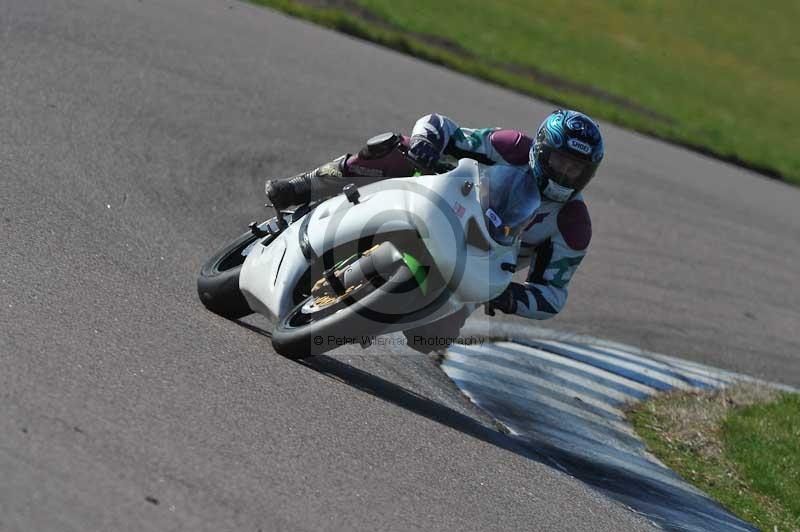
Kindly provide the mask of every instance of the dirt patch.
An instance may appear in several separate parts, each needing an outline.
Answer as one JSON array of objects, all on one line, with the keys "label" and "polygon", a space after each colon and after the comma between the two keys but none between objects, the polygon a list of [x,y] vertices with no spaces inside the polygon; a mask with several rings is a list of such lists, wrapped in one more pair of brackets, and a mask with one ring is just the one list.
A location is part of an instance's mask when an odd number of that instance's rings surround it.
[{"label": "dirt patch", "polygon": [[751,477],[746,477],[741,469],[742,465],[731,456],[723,430],[726,422],[741,408],[774,403],[780,399],[780,393],[774,389],[763,385],[741,384],[735,387],[707,392],[693,392],[679,391],[659,396],[629,408],[628,418],[646,442],[649,451],[685,479],[713,497],[741,518],[755,524],[763,530],[800,530],[791,514],[780,501],[755,488]]},{"label": "dirt patch", "polygon": [[722,455],[722,446],[719,431],[722,421],[733,408],[765,403],[776,400],[779,394],[776,390],[765,386],[742,385],[710,392],[677,392],[669,394],[658,400],[638,405],[632,409],[648,409],[650,413],[657,413],[660,423],[651,427],[668,445],[681,445],[688,450],[706,458],[720,459]]}]

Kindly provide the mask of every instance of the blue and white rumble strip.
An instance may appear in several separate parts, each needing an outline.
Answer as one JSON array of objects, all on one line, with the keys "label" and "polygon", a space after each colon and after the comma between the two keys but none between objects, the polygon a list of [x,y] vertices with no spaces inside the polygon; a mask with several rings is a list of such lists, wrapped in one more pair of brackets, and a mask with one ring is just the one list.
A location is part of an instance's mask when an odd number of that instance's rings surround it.
[{"label": "blue and white rumble strip", "polygon": [[[678,389],[711,389],[754,379],[699,364],[596,339],[562,334],[547,330],[507,324],[503,335],[514,339],[474,345],[452,345],[442,364],[443,370],[472,401],[509,429],[514,439],[520,442],[532,458],[555,466],[627,505],[665,529],[683,531],[758,530],[751,525],[739,519],[682,479],[652,456],[627,422],[623,411],[626,404],[642,400],[656,393]],[[470,320],[467,332],[490,335],[486,322]],[[495,321],[490,332],[499,335]]]}]

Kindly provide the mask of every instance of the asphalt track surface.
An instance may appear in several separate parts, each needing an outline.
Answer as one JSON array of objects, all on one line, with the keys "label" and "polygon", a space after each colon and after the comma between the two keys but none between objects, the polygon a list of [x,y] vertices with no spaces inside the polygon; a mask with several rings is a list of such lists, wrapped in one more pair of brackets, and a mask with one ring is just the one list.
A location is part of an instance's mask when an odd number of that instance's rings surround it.
[{"label": "asphalt track surface", "polygon": [[[247,328],[207,313],[195,298],[195,274],[205,257],[261,214],[263,178],[287,175],[359,146],[371,133],[408,129],[416,116],[435,110],[475,126],[499,125],[529,129],[552,107],[247,4],[206,0],[64,0],[1,0],[0,5],[0,369],[0,530],[378,530],[636,530],[650,527],[643,519],[557,470],[492,444],[481,419],[425,357],[345,349],[304,366],[276,356],[257,327]],[[800,385],[799,190],[616,128],[605,127],[609,157],[589,196],[595,232],[591,253],[574,282],[568,310],[547,326],[616,340],[787,383]]]}]

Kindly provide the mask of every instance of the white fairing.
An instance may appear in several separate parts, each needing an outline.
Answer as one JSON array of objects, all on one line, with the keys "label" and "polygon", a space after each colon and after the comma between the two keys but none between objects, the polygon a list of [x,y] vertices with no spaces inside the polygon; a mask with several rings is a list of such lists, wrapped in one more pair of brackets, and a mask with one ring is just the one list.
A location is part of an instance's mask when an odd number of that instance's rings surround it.
[{"label": "white fairing", "polygon": [[[430,321],[459,310],[466,304],[476,305],[497,297],[511,281],[512,273],[501,268],[502,263],[516,264],[519,241],[510,246],[503,246],[494,241],[487,232],[478,193],[479,164],[471,159],[462,159],[457,168],[446,174],[385,180],[359,189],[359,204],[352,204],[342,195],[327,200],[302,219],[292,224],[268,246],[256,245],[245,259],[240,276],[240,287],[251,307],[273,320],[286,315],[293,305],[293,290],[308,266],[325,251],[362,237],[401,230],[417,230],[452,293],[449,301],[425,321]],[[467,225],[473,218],[489,250],[485,251],[466,243]],[[307,239],[306,250],[314,250],[309,261],[303,253],[300,239],[305,234]],[[465,181],[472,183],[472,189],[464,188]]]}]

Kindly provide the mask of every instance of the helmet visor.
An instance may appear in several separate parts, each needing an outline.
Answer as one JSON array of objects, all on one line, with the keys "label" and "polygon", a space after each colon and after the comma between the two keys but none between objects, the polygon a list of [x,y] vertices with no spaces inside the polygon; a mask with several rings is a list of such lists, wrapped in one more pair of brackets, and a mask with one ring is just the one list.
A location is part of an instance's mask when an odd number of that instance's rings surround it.
[{"label": "helmet visor", "polygon": [[545,163],[550,178],[557,182],[561,186],[578,191],[582,189],[589,181],[592,177],[596,169],[596,164],[586,160],[571,156],[561,151],[549,150]]}]

